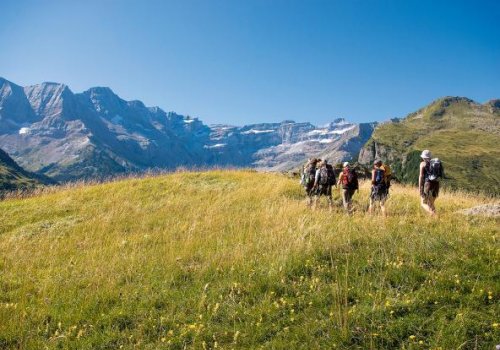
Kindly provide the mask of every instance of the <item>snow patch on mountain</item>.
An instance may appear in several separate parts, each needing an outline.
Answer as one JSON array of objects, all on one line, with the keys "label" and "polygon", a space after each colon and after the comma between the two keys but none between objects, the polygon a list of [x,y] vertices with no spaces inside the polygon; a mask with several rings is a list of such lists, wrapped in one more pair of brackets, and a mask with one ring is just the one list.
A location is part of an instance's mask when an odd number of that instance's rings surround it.
[{"label": "snow patch on mountain", "polygon": [[31,130],[29,127],[22,127],[23,128],[20,128],[18,133],[20,134],[18,135],[26,135],[30,134]]},{"label": "snow patch on mountain", "polygon": [[246,135],[250,134],[254,134],[271,133],[276,131],[274,130],[263,130],[252,129],[242,132],[241,133],[241,134]]},{"label": "snow patch on mountain", "polygon": [[226,146],[228,144],[222,143],[217,143],[219,144],[209,145],[205,145],[204,148],[209,149],[213,149],[222,148]]}]

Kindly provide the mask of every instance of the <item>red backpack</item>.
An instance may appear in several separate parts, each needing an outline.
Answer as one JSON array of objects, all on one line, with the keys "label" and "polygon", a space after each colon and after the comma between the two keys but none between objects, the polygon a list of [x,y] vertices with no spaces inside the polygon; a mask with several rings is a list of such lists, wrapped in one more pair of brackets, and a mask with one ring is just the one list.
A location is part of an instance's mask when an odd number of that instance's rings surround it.
[{"label": "red backpack", "polygon": [[358,189],[358,179],[355,170],[348,167],[347,167],[343,169],[342,184],[344,188],[354,189]]}]

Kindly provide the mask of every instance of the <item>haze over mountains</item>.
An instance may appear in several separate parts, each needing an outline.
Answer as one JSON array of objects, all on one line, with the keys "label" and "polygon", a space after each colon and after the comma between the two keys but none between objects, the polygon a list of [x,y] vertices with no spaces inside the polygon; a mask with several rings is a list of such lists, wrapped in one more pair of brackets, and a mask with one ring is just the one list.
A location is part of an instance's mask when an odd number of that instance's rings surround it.
[{"label": "haze over mountains", "polygon": [[87,178],[100,178],[120,173],[140,171],[153,168],[172,169],[179,167],[206,167],[221,166],[252,167],[264,170],[286,170],[296,167],[310,156],[323,156],[334,162],[356,158],[360,149],[371,136],[376,123],[355,124],[339,118],[324,126],[319,127],[307,122],[300,123],[287,120],[280,123],[267,123],[242,126],[220,125],[208,126],[198,119],[167,112],[158,107],[147,107],[140,101],[125,101],[105,87],[95,87],[81,93],[74,93],[64,84],[46,82],[38,85],[22,87],[0,77],[0,147],[8,153],[22,166],[31,171],[47,175],[59,181]]}]

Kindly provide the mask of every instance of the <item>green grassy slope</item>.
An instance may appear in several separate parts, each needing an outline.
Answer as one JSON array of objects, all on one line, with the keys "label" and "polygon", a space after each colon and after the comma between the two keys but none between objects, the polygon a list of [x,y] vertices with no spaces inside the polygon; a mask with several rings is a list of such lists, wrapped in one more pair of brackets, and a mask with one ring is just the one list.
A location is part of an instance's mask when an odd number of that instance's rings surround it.
[{"label": "green grassy slope", "polygon": [[500,195],[500,149],[498,145],[500,141],[500,116],[499,109],[495,108],[490,104],[481,105],[465,98],[453,98],[449,97],[438,100],[430,105],[410,115],[400,122],[383,124],[377,127],[368,145],[374,141],[385,148],[383,156],[392,153],[389,157],[397,158],[396,163],[401,163],[402,158],[409,157],[409,164],[395,164],[399,171],[398,177],[403,181],[415,183],[418,175],[418,169],[414,163],[418,163],[420,152],[424,149],[430,149],[435,157],[438,157],[444,161],[447,178],[445,184],[453,188],[460,188],[474,192],[479,191],[496,195]]},{"label": "green grassy slope", "polygon": [[0,149],[0,194],[5,191],[9,191],[34,188],[43,184],[50,184],[54,182],[45,177],[28,172],[23,169],[12,160],[7,153]]},{"label": "green grassy slope", "polygon": [[481,198],[468,195],[444,193],[437,202],[440,217],[434,220],[424,215],[418,208],[418,195],[413,188],[394,186],[388,206],[391,215],[385,219],[364,214],[368,195],[367,183],[355,197],[357,212],[349,218],[339,208],[330,213],[324,208],[313,212],[305,208],[298,181],[279,175],[240,171],[214,171],[201,173],[182,173],[143,179],[130,179],[107,184],[57,190],[33,198],[0,202],[0,348],[11,349],[214,349],[319,349],[491,349],[500,339],[498,323],[500,290],[499,270],[498,219],[461,216],[456,210],[488,202]]}]

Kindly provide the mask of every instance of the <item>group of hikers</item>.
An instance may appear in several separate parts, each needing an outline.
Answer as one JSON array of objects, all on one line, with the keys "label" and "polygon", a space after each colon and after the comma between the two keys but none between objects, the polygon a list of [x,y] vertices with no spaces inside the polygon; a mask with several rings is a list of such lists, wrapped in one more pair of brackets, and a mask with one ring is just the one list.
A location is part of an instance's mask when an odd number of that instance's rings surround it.
[{"label": "group of hikers", "polygon": [[[343,206],[347,213],[352,213],[352,199],[356,191],[359,191],[359,185],[358,176],[355,168],[348,162],[343,162],[337,181],[335,168],[324,159],[310,158],[307,163],[303,166],[301,178],[301,183],[306,191],[307,199],[307,204],[314,209],[318,204],[321,197],[326,196],[331,211],[333,207],[332,187],[338,186],[341,192]],[[420,156],[422,160],[420,164],[419,173],[419,186],[422,208],[428,213],[433,216],[436,212],[434,203],[439,193],[439,179],[444,176],[442,164],[440,160],[436,158],[432,159],[430,150],[424,150]],[[390,166],[379,159],[374,161],[371,173],[371,188],[368,212],[372,214],[376,206],[380,207],[382,215],[386,216],[387,213],[385,204],[389,196],[389,191],[393,175]]]}]

